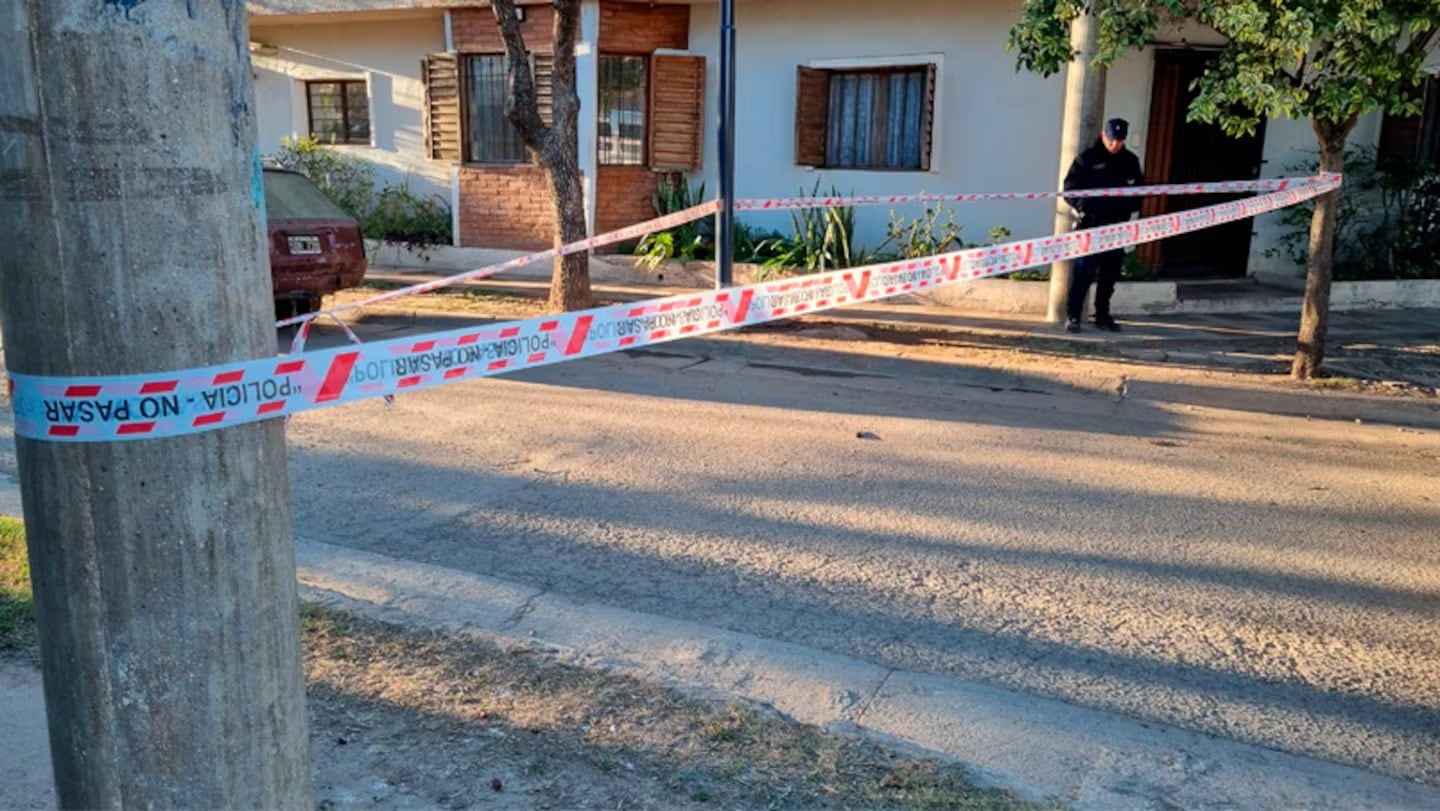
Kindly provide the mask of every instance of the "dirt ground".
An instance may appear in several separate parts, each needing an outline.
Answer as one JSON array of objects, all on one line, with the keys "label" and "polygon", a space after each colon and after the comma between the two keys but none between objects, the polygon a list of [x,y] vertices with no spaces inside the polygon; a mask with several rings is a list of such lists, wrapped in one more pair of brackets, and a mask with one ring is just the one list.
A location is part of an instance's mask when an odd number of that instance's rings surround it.
[{"label": "dirt ground", "polygon": [[[330,610],[308,607],[301,614],[310,721],[314,802],[317,809],[508,809],[881,808],[1012,809],[1029,807],[1006,794],[973,787],[963,770],[874,742],[832,734],[789,721],[764,708],[694,697],[633,679],[558,663],[538,647],[501,648],[484,641],[431,634],[360,620]],[[6,731],[6,754],[0,756],[0,809],[54,808],[40,680],[32,652],[10,650],[0,657],[0,715]]]},{"label": "dirt ground", "polygon": [[402,630],[318,609],[306,610],[304,630],[312,723],[315,798],[319,808],[826,808],[1020,808],[1023,804],[1000,792],[976,790],[961,768],[910,756],[879,743],[833,735],[786,720],[761,708],[691,697],[630,678],[559,664],[538,648],[501,649],[487,643]]}]

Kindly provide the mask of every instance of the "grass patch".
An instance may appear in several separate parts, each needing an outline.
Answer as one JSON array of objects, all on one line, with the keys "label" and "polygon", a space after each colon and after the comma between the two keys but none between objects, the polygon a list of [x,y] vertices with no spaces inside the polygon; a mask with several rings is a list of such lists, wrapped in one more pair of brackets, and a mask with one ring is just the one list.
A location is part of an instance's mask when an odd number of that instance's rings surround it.
[{"label": "grass patch", "polygon": [[1368,388],[1367,381],[1350,376],[1338,375],[1314,378],[1306,382],[1310,387],[1323,390],[1354,392],[1365,392]]},{"label": "grass patch", "polygon": [[28,656],[35,656],[37,640],[33,611],[33,596],[23,521],[10,517],[0,517],[0,653],[19,653]]}]

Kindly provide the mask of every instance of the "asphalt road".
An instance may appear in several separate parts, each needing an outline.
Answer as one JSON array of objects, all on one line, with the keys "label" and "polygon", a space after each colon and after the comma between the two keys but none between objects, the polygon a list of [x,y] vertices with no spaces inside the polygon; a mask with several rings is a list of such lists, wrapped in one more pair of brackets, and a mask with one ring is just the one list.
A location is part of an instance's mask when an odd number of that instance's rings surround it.
[{"label": "asphalt road", "polygon": [[[1042,375],[968,366],[965,361],[866,354],[837,342],[768,344],[720,339],[691,341],[403,396],[393,408],[373,401],[299,416],[290,427],[297,536],[513,580],[591,601],[830,650],[886,665],[961,677],[1440,785],[1440,436],[1431,431],[1162,404]],[[397,329],[377,321],[369,338]]]}]

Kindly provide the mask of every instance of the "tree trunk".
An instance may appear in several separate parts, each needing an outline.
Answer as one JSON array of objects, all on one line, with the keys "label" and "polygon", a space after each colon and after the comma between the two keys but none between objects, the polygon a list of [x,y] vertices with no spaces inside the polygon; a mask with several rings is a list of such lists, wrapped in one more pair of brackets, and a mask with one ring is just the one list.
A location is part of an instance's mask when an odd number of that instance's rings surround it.
[{"label": "tree trunk", "polygon": [[[555,241],[557,246],[581,240],[587,237],[587,230],[580,173],[575,153],[546,157],[543,161],[550,179],[554,200],[556,222]],[[589,308],[594,305],[589,276],[589,254],[584,252],[555,258],[548,306],[555,310],[570,311]],[[575,144],[575,135],[573,129],[568,143]],[[557,133],[556,141],[565,141],[564,136]]]},{"label": "tree trunk", "polygon": [[[1310,379],[1317,374],[1323,361],[1327,333],[1337,215],[1340,189],[1317,197],[1310,230],[1306,285],[1296,354],[1292,366],[1291,377],[1298,380]],[[1343,169],[1345,141],[1355,122],[1353,118],[1345,122],[1335,123],[1318,120],[1312,121],[1320,149],[1320,168],[1321,172],[1338,173]]]},{"label": "tree trunk", "polygon": [[[527,45],[524,41],[514,0],[493,0],[493,10],[506,47],[512,89],[507,102],[507,115],[529,149],[537,156],[548,177],[554,199],[556,246],[584,239],[587,235],[583,193],[578,162],[578,115],[580,111],[575,68],[575,49],[580,27],[580,0],[554,0],[555,11],[553,41],[555,63],[552,81],[553,121],[547,127],[540,116]],[[553,309],[568,311],[587,308],[593,305],[588,268],[588,252],[555,259],[549,303]]]}]

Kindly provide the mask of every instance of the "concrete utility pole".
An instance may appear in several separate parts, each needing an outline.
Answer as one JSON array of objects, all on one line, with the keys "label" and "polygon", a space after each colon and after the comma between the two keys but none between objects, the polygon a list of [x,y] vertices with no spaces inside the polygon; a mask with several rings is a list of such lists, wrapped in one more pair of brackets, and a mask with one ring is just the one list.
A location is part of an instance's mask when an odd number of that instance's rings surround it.
[{"label": "concrete utility pole", "polygon": [[[179,438],[96,444],[58,444],[17,438],[56,785],[61,807],[303,808],[310,806],[306,719],[298,637],[297,595],[283,429],[274,421]],[[12,372],[62,377],[176,370],[271,355],[276,351],[255,133],[245,0],[9,0],[0,4],[0,297],[7,364]]]},{"label": "concrete utility pole", "polygon": [[[1099,12],[1099,1],[1095,0],[1089,13],[1076,17],[1071,26],[1071,48],[1078,54],[1067,67],[1059,163],[1059,184],[1063,182],[1070,166],[1076,156],[1099,138],[1104,116],[1107,72],[1104,67],[1091,68],[1098,51],[1099,25],[1095,15]],[[1062,323],[1066,316],[1066,304],[1073,263],[1065,261],[1052,264],[1051,270],[1047,318],[1052,323]],[[1056,234],[1068,233],[1072,226],[1071,208],[1062,200],[1057,200],[1054,228]]]}]

